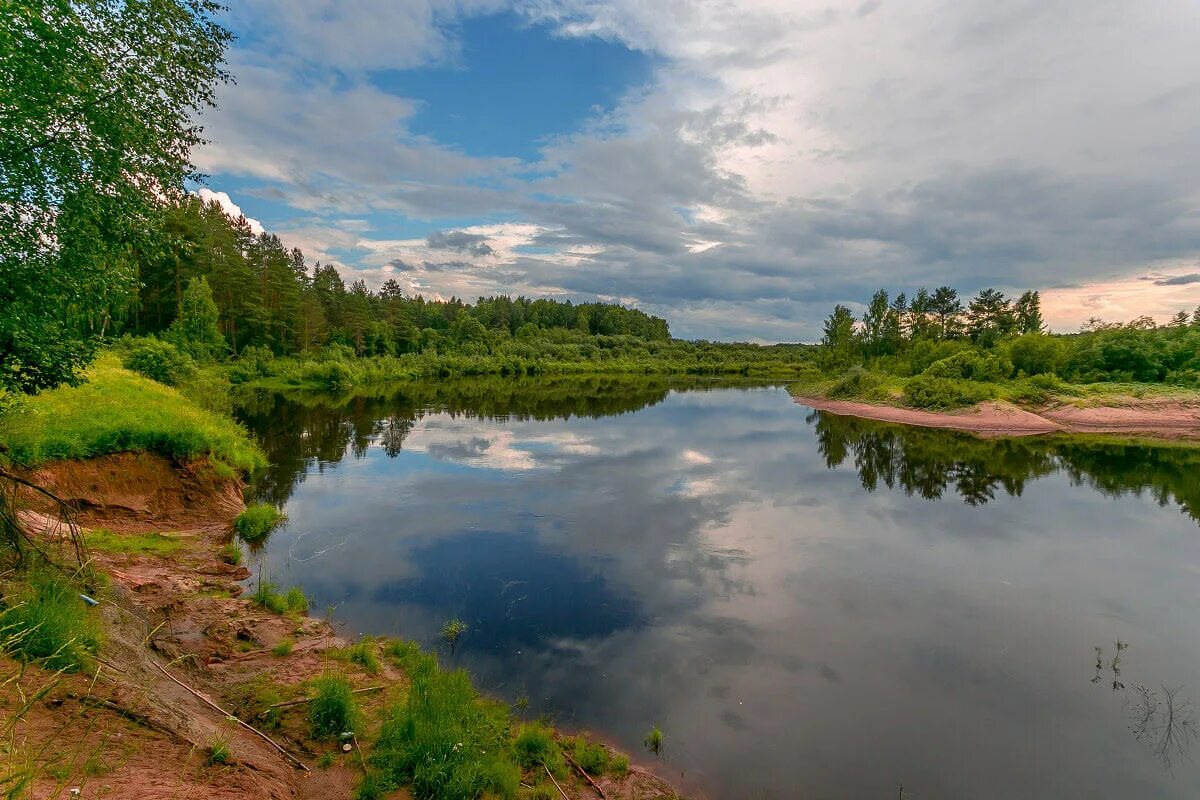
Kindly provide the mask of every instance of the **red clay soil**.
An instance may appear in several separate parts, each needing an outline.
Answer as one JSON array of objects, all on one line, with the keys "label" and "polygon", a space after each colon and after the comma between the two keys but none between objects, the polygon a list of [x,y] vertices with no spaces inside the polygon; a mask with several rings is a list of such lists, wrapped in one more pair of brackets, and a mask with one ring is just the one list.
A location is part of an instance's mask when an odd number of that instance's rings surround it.
[{"label": "red clay soil", "polygon": [[1122,406],[1082,407],[1059,405],[1029,411],[1005,402],[985,402],[970,408],[952,412],[937,412],[860,402],[796,396],[796,403],[830,413],[908,425],[968,431],[984,437],[1023,436],[1062,432],[1074,433],[1125,434],[1159,438],[1200,438],[1200,403],[1190,403],[1174,399],[1148,400]]},{"label": "red clay soil", "polygon": [[[383,687],[358,695],[366,716],[375,718],[385,705],[403,698],[408,681],[382,657],[380,671],[373,674],[333,655],[345,643],[325,620],[272,614],[238,597],[247,569],[223,563],[216,552],[229,541],[231,520],[242,508],[240,482],[216,478],[206,465],[178,465],[157,456],[124,454],[85,462],[63,462],[40,469],[34,477],[47,488],[78,503],[80,526],[124,533],[169,532],[182,546],[169,556],[91,552],[90,557],[111,582],[100,598],[105,634],[95,673],[56,677],[34,666],[24,668],[21,679],[0,686],[0,705],[8,712],[43,685],[54,684],[13,730],[14,751],[0,755],[0,775],[19,764],[35,765],[34,798],[69,797],[71,788],[79,788],[81,797],[220,800],[303,798],[322,800],[352,797],[361,775],[362,754],[310,738],[304,704],[283,708],[277,725],[267,725],[261,716],[268,704],[305,696],[305,683],[331,665],[346,674],[356,688]],[[606,796],[617,799],[678,797],[669,785],[646,770],[635,766],[625,779],[604,781]],[[47,535],[60,535],[46,508],[26,513],[28,526]],[[598,796],[578,776],[560,783],[571,800]],[[231,756],[226,764],[209,764],[209,748],[216,742],[226,742]],[[279,747],[232,721],[229,713],[263,730]],[[0,656],[0,678],[18,672],[17,664]],[[274,655],[271,649],[287,638],[294,643],[288,656]]]}]

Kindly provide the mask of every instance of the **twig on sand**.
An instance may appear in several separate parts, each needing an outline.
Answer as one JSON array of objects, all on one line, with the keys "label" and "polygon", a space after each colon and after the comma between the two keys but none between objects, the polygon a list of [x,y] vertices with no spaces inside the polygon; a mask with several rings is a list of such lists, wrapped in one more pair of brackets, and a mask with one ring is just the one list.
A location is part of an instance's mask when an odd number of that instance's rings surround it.
[{"label": "twig on sand", "polygon": [[556,788],[565,800],[569,800],[569,797],[557,782],[547,766],[543,762],[543,766],[548,776]]},{"label": "twig on sand", "polygon": [[186,690],[215,710],[253,733],[268,743],[287,759],[300,769],[306,772],[310,771],[306,765],[274,740],[258,729],[222,708],[198,691],[179,680],[160,664],[155,663],[156,667],[172,681]]},{"label": "twig on sand", "polygon": [[601,788],[582,767],[578,764],[564,751],[563,756],[585,779],[600,796],[603,800],[607,800],[605,793]]}]

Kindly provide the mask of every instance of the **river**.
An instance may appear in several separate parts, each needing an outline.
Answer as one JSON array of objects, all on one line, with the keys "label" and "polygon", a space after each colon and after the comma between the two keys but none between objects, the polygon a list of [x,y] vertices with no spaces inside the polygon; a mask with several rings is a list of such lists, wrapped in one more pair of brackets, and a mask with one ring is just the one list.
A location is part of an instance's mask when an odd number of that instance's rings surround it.
[{"label": "river", "polygon": [[[441,650],[443,664],[468,668],[482,690],[564,726],[590,729],[634,753],[653,724],[665,733],[662,757],[638,757],[668,777],[711,798],[896,798],[1020,798],[1194,798],[1200,795],[1200,772],[1194,752],[1200,691],[1200,451],[1041,437],[989,442],[952,432],[901,428],[820,414],[795,404],[783,388],[626,379],[469,381],[386,389],[371,397],[256,395],[248,399],[240,418],[262,441],[273,464],[252,485],[253,494],[281,504],[290,519],[255,556],[256,571],[283,585],[298,585],[348,633],[399,635]],[[440,629],[452,617],[468,626],[453,650],[440,643]]]}]

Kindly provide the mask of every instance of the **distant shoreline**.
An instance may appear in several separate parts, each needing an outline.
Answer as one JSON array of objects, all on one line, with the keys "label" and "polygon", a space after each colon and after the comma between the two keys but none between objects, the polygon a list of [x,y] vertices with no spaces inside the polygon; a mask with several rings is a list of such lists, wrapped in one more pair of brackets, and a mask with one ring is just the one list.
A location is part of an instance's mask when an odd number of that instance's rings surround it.
[{"label": "distant shoreline", "polygon": [[1193,401],[1174,399],[1145,400],[1106,406],[1083,407],[1061,404],[1030,410],[1005,402],[992,401],[981,403],[969,408],[946,412],[928,411],[898,406],[847,400],[834,400],[809,396],[794,396],[795,403],[830,413],[898,424],[965,431],[985,437],[1025,436],[1058,433],[1095,434],[1128,434],[1169,439],[1200,439],[1200,399]]}]

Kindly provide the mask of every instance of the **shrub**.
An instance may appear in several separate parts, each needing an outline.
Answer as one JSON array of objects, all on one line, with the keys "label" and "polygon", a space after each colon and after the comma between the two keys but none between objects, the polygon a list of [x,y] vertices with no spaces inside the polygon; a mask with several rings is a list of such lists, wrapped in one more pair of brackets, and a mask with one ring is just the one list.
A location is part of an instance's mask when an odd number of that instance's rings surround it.
[{"label": "shrub", "polygon": [[358,721],[358,709],[351,685],[344,675],[333,673],[326,673],[313,680],[314,697],[309,703],[309,718],[314,738],[335,737],[346,731],[354,731]]},{"label": "shrub", "polygon": [[222,738],[217,738],[209,747],[206,761],[208,765],[222,765],[228,763],[231,759],[231,752],[228,741]]},{"label": "shrub", "polygon": [[224,562],[235,566],[241,564],[243,557],[242,549],[236,541],[230,541],[220,549],[219,556]]},{"label": "shrub", "polygon": [[881,377],[858,366],[854,366],[847,370],[833,385],[827,392],[828,397],[836,399],[882,399],[886,397],[886,392]]},{"label": "shrub", "polygon": [[153,338],[145,338],[133,342],[125,353],[122,362],[127,369],[164,384],[174,386],[193,375],[196,370],[195,363],[189,355],[182,352],[171,343]]},{"label": "shrub", "polygon": [[985,382],[999,381],[1008,378],[1012,371],[1012,365],[1003,357],[991,353],[985,354],[974,351],[962,351],[933,363],[920,374],[928,377]]},{"label": "shrub", "polygon": [[276,527],[286,521],[286,516],[272,505],[267,503],[255,503],[248,507],[236,517],[233,524],[236,531],[241,538],[248,542],[255,542],[260,540]]},{"label": "shrub", "polygon": [[1062,364],[1064,356],[1064,347],[1058,339],[1043,334],[1031,333],[1017,337],[1008,343],[1006,350],[1014,369],[1028,376],[1038,375],[1056,372]]},{"label": "shrub", "polygon": [[48,669],[74,671],[86,665],[99,646],[101,638],[99,625],[79,595],[78,587],[64,577],[45,573],[33,573],[28,584],[16,593],[14,600],[0,615],[0,628],[8,651],[24,661],[40,661]]},{"label": "shrub", "polygon": [[536,723],[521,726],[514,743],[515,758],[520,765],[527,769],[545,766],[553,773],[562,774],[565,768],[560,749],[554,739],[553,732],[550,728]]},{"label": "shrub", "polygon": [[342,655],[351,662],[362,666],[364,670],[370,674],[375,674],[380,670],[380,665],[375,640],[365,636],[360,642],[342,649]]},{"label": "shrub", "polygon": [[[613,771],[613,761],[607,749],[598,743],[589,743],[583,735],[570,740],[570,755],[577,765],[590,775],[597,776]],[[624,768],[627,770],[628,766],[627,760]],[[614,774],[624,774],[621,772],[614,772]]]},{"label": "shrub", "polygon": [[290,638],[285,638],[271,649],[272,654],[277,657],[285,657],[292,652],[294,645],[294,641]]},{"label": "shrub", "polygon": [[993,397],[995,391],[989,385],[971,381],[932,377],[921,375],[910,379],[905,383],[904,391],[906,402],[910,405],[918,408],[935,409],[950,409],[973,405]]}]

